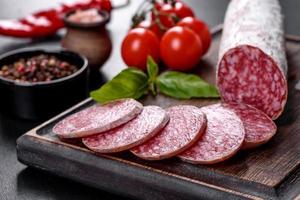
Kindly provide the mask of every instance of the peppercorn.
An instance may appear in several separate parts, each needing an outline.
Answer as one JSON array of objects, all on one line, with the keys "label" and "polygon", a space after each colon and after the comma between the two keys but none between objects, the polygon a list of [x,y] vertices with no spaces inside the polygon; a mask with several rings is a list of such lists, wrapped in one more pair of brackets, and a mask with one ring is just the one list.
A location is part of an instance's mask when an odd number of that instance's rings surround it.
[{"label": "peppercorn", "polygon": [[68,76],[74,73],[78,70],[77,67],[52,55],[41,54],[41,55],[31,57],[26,59],[22,58],[15,62],[11,64],[7,65],[3,65],[0,69],[0,76],[20,82],[41,82],[46,81],[46,82]]}]

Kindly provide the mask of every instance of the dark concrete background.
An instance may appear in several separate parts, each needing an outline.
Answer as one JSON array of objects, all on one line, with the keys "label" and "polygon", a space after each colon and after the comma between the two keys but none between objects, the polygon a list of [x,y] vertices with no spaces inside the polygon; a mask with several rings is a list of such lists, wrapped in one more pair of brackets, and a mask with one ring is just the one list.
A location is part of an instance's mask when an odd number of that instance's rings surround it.
[{"label": "dark concrete background", "polygon": [[[61,178],[34,169],[28,168],[17,161],[16,155],[15,144],[16,139],[22,134],[40,123],[41,122],[32,122],[16,119],[0,114],[0,200],[15,200],[19,199],[26,200],[40,199],[43,200],[50,200],[54,199],[59,200],[69,199],[76,200],[101,199],[105,200],[116,199],[122,199],[124,198],[98,190]],[[110,58],[104,65],[101,70],[102,74],[109,79],[121,70],[125,66],[120,56],[120,44],[129,26],[130,18],[133,13],[141,1],[133,0],[131,5],[121,10],[115,10],[112,16],[112,20],[108,27],[111,33],[114,48]],[[56,5],[62,1],[16,0],[0,0],[0,19],[13,18],[20,17],[38,9]],[[204,20],[212,27],[220,23],[222,23],[228,0],[188,0],[187,3],[193,7],[198,17]],[[300,35],[300,12],[300,0],[281,0],[281,2],[285,16],[286,33]],[[10,50],[22,47],[37,46],[57,47],[59,43],[57,38],[44,41],[38,41],[24,40],[4,37],[0,37],[0,54]],[[122,0],[113,0],[116,4]]]}]

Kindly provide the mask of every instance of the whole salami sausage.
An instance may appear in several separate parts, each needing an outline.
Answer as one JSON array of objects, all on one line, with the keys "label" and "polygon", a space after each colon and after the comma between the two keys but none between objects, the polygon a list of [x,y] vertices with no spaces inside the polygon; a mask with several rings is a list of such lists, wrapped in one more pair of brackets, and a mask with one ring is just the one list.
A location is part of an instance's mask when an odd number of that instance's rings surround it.
[{"label": "whole salami sausage", "polygon": [[123,125],[109,131],[102,133],[83,138],[82,140],[83,144],[93,151],[101,153],[113,153],[123,151],[134,147],[141,144],[154,136],[168,123],[169,117],[164,109],[157,106],[145,106],[142,111],[137,117]]},{"label": "whole salami sausage", "polygon": [[53,128],[53,132],[61,138],[79,138],[92,135],[98,133],[104,132],[119,126],[129,121],[137,116],[143,109],[143,105],[137,101],[133,99],[119,99],[121,100],[116,100],[103,105],[97,104],[80,111],[69,116],[64,119],[56,124]]},{"label": "whole salami sausage", "polygon": [[278,0],[232,0],[229,4],[225,17],[223,32],[220,46],[218,67],[217,72],[217,83],[222,100],[226,102],[242,102],[253,106],[261,110],[273,119],[278,118],[283,111],[285,105],[287,100],[287,82],[286,78],[287,70],[287,64],[284,45],[283,18],[281,14],[281,9]]},{"label": "whole salami sausage", "polygon": [[198,164],[212,164],[220,162],[225,160],[229,158],[235,154],[241,147],[243,143],[245,136],[245,130],[242,122],[238,115],[233,111],[222,104],[213,104],[215,105],[206,106],[201,108],[207,118],[207,126],[202,138],[197,141],[196,144],[179,155],[179,158],[187,162]]},{"label": "whole salami sausage", "polygon": [[194,106],[182,105],[170,107],[166,110],[170,118],[169,122],[163,130],[155,136],[141,145],[136,147],[130,151],[137,156],[147,160],[159,160],[169,158],[178,154],[185,150],[195,143],[202,135],[205,129],[206,125],[206,117],[200,109]]}]

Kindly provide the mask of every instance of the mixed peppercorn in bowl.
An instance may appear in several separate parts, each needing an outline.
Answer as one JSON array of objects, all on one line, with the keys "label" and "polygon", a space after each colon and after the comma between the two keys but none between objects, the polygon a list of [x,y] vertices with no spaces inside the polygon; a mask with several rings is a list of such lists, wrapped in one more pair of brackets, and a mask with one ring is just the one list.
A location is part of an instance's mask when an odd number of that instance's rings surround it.
[{"label": "mixed peppercorn in bowl", "polygon": [[19,82],[39,82],[55,80],[61,78],[68,76],[78,71],[78,68],[68,62],[58,59],[55,55],[41,54],[32,57],[26,58],[20,58],[15,62],[8,64],[3,65],[0,69],[0,76],[9,79]]},{"label": "mixed peppercorn in bowl", "polygon": [[41,49],[21,49],[4,54],[0,56],[0,91],[2,92],[0,100],[0,109],[21,118],[30,119],[41,119],[49,117],[66,109],[70,106],[84,99],[88,96],[88,62],[85,57],[73,52],[62,50],[54,50],[50,51]]}]

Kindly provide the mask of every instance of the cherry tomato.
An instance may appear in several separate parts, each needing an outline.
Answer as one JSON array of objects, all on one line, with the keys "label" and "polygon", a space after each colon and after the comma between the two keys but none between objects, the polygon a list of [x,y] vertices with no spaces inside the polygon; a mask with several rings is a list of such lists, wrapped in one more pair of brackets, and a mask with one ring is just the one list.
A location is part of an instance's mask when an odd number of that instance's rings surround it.
[{"label": "cherry tomato", "polygon": [[[161,8],[163,4],[164,3],[156,2],[154,4],[154,9],[156,9],[156,11],[160,11]],[[153,12],[151,12],[151,19],[154,20],[155,18],[155,16]]]},{"label": "cherry tomato", "polygon": [[160,47],[160,53],[163,61],[170,69],[182,71],[186,71],[191,69],[200,61],[202,53],[202,43],[199,37],[195,32],[190,29],[186,27],[175,26],[167,31],[164,35],[161,40]]},{"label": "cherry tomato", "polygon": [[177,1],[174,6],[174,11],[177,15],[178,17],[182,19],[182,18],[189,17],[194,17],[194,13],[190,7],[189,7],[185,4],[179,1]]},{"label": "cherry tomato", "polygon": [[146,70],[146,66],[147,56],[150,55],[157,63],[159,60],[159,40],[155,34],[151,31],[143,28],[135,28],[131,30],[130,30],[124,39],[122,43],[121,50],[122,57],[125,63],[130,67],[136,67],[142,69],[142,70]]},{"label": "cherry tomato", "polygon": [[184,18],[176,24],[178,25],[176,26],[181,26],[190,28],[191,29],[196,33],[198,34],[202,42],[203,46],[203,55],[207,52],[210,46],[211,42],[211,35],[208,27],[207,24],[200,20],[193,17],[187,17],[185,18]]},{"label": "cherry tomato", "polygon": [[[159,19],[163,26],[167,27],[165,28],[170,28],[176,25],[176,22],[180,19],[190,16],[192,17],[195,15],[194,14],[191,8],[190,8],[185,4],[180,1],[178,1],[174,3],[176,4],[165,3],[167,4],[156,4],[154,5],[156,10],[159,12]],[[152,12],[152,21],[155,21],[155,17]]]},{"label": "cherry tomato", "polygon": [[167,29],[172,27],[175,26],[176,22],[175,21],[173,17],[172,19],[172,14],[175,17],[177,17],[176,13],[174,13],[173,7],[169,4],[164,4],[159,11],[159,19],[162,25],[167,28]]},{"label": "cherry tomato", "polygon": [[143,28],[147,29],[151,31],[160,39],[163,35],[165,31],[161,30],[158,25],[154,22],[148,21],[143,21],[136,27]]}]

